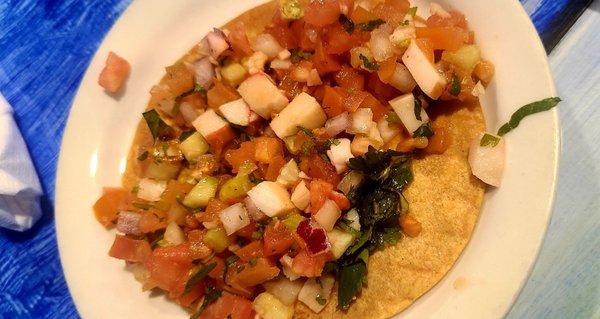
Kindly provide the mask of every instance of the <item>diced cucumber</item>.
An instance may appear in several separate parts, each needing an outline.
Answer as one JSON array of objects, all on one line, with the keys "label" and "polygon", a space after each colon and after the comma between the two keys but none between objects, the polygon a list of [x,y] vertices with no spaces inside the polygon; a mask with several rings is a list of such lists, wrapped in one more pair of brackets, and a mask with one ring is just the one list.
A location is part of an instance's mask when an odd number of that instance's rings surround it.
[{"label": "diced cucumber", "polygon": [[455,65],[468,72],[471,72],[474,68],[481,60],[481,55],[479,47],[476,45],[466,45],[455,51],[444,51],[442,55],[442,59]]},{"label": "diced cucumber", "polygon": [[219,191],[219,200],[226,202],[232,199],[243,197],[254,185],[249,179],[248,175],[241,175],[239,174],[235,177],[230,179],[224,183]]},{"label": "diced cucumber", "polygon": [[292,213],[294,214],[291,214],[283,220],[283,224],[290,230],[292,231],[296,231],[297,227],[298,227],[299,223],[306,219],[306,218],[297,213]]},{"label": "diced cucumber", "polygon": [[235,87],[241,83],[244,79],[247,73],[246,69],[242,65],[238,63],[232,63],[221,68],[221,75],[225,82],[231,86]]},{"label": "diced cucumber", "polygon": [[198,182],[192,189],[185,197],[183,201],[184,205],[191,208],[201,208],[205,207],[210,199],[215,197],[218,185],[218,181],[216,178],[209,176],[202,176]]},{"label": "diced cucumber", "polygon": [[253,308],[256,312],[260,318],[267,319],[291,319],[294,313],[294,309],[290,306],[285,305],[281,301],[271,294],[267,292],[263,292],[254,299],[253,304]]},{"label": "diced cucumber", "polygon": [[173,163],[165,161],[155,161],[157,160],[151,162],[146,171],[145,174],[146,177],[158,180],[167,180],[172,179],[176,177],[179,171],[180,167],[180,163]]},{"label": "diced cucumber", "polygon": [[335,259],[340,258],[348,248],[352,244],[354,240],[354,236],[351,234],[337,228],[334,228],[333,230],[327,233],[327,236],[331,245],[331,251]]},{"label": "diced cucumber", "polygon": [[199,132],[195,132],[180,143],[179,147],[181,151],[187,160],[192,163],[197,161],[200,156],[206,153],[209,149],[209,145],[204,138]]},{"label": "diced cucumber", "polygon": [[229,239],[227,236],[226,231],[221,227],[211,229],[207,231],[203,238],[203,242],[210,248],[214,250],[215,252],[220,253],[224,251],[230,244]]}]

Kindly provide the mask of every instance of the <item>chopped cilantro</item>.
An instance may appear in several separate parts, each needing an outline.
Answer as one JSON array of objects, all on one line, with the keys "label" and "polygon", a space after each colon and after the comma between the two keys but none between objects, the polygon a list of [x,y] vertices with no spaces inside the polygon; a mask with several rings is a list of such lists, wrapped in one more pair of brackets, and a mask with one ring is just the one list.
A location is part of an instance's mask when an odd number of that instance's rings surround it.
[{"label": "chopped cilantro", "polygon": [[461,89],[461,85],[459,77],[455,74],[452,77],[451,86],[449,92],[450,94],[454,96],[458,96],[460,93]]},{"label": "chopped cilantro", "polygon": [[151,204],[145,203],[132,203],[133,206],[140,209],[145,210],[147,210],[153,207]]},{"label": "chopped cilantro", "polygon": [[324,150],[325,149],[329,149],[332,145],[334,145],[336,146],[340,144],[340,140],[339,139],[329,138],[331,139],[327,139],[323,145]]},{"label": "chopped cilantro", "polygon": [[379,26],[385,23],[385,21],[381,19],[374,19],[376,20],[371,20],[367,22],[361,23],[360,23],[356,25],[360,30],[368,32],[372,31]]},{"label": "chopped cilantro", "polygon": [[500,142],[500,138],[487,133],[483,135],[480,141],[480,146],[484,147],[487,146],[494,147]]},{"label": "chopped cilantro", "polygon": [[389,111],[385,116],[387,122],[396,124],[400,124],[401,122],[400,118],[399,117],[396,112],[392,111]]},{"label": "chopped cilantro", "polygon": [[280,3],[280,9],[282,14],[284,18],[292,20],[294,20],[302,18],[304,14],[304,10],[302,5],[299,0],[281,0]]},{"label": "chopped cilantro", "polygon": [[254,257],[250,259],[249,262],[250,266],[252,267],[256,266],[257,262],[257,258],[255,257]]},{"label": "chopped cilantro", "polygon": [[133,187],[131,191],[132,194],[137,194],[139,191],[139,185],[138,187],[137,185]]},{"label": "chopped cilantro", "polygon": [[239,260],[239,257],[235,255],[231,255],[225,259],[225,263],[227,266],[231,266],[232,265],[237,261]]},{"label": "chopped cilantro", "polygon": [[201,85],[199,84],[195,84],[194,89],[194,90],[192,91],[197,92],[205,96],[207,94],[207,90]]},{"label": "chopped cilantro", "polygon": [[206,308],[208,305],[217,300],[221,297],[222,293],[222,292],[214,287],[209,285],[205,289],[205,293],[204,300],[201,306],[198,311],[189,318],[192,319],[197,319],[200,315]]},{"label": "chopped cilantro", "polygon": [[185,286],[184,293],[184,295],[189,293],[195,286],[215,268],[217,264],[213,262],[201,268],[190,276]]},{"label": "chopped cilantro", "polygon": [[146,160],[148,158],[149,152],[147,151],[145,151],[137,157],[137,160],[142,161]]},{"label": "chopped cilantro", "polygon": [[156,139],[163,136],[170,128],[160,117],[158,113],[155,109],[153,109],[142,114],[154,139]]},{"label": "chopped cilantro", "polygon": [[350,20],[347,16],[342,14],[340,16],[338,20],[339,22],[343,27],[346,32],[350,34],[353,33],[355,26],[355,25],[352,20]]},{"label": "chopped cilantro", "polygon": [[302,126],[297,126],[298,129],[304,134],[309,137],[313,138],[315,137],[314,133],[310,130]]},{"label": "chopped cilantro", "polygon": [[509,132],[515,128],[520,124],[521,120],[527,116],[540,112],[549,110],[556,106],[561,100],[559,97],[551,97],[553,98],[548,98],[528,104],[518,109],[517,111],[513,113],[509,121],[500,127],[498,131],[498,135],[502,136]]},{"label": "chopped cilantro", "polygon": [[413,133],[413,137],[430,137],[434,135],[434,133],[432,129],[429,124],[430,123],[424,123]]},{"label": "chopped cilantro", "polygon": [[410,7],[407,13],[408,14],[412,16],[414,18],[416,15],[418,8],[418,7],[414,6],[416,7]]},{"label": "chopped cilantro", "polygon": [[421,102],[419,98],[415,98],[414,101],[414,114],[416,119],[420,121],[422,120],[421,116],[422,108]]},{"label": "chopped cilantro", "polygon": [[365,56],[362,54],[360,54],[359,57],[363,63],[363,66],[367,69],[372,71],[376,71],[379,69],[379,65],[375,62],[371,61]]},{"label": "chopped cilantro", "polygon": [[307,60],[311,58],[312,57],[312,53],[304,51],[297,49],[293,49],[291,50],[290,51],[291,55],[290,60],[292,63],[296,63],[302,60]]},{"label": "chopped cilantro", "polygon": [[179,137],[179,141],[181,142],[185,141],[185,140],[196,132],[195,130],[190,130],[182,132],[180,136]]}]

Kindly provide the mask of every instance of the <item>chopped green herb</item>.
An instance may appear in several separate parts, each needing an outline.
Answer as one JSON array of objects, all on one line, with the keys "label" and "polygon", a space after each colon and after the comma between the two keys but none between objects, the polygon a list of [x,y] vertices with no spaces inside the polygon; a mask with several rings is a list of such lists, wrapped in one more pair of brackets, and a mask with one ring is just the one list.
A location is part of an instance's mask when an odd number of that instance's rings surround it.
[{"label": "chopped green herb", "polygon": [[336,146],[340,144],[340,140],[338,139],[329,139],[325,141],[323,145],[323,149],[329,149],[332,145],[336,145]]},{"label": "chopped green herb", "polygon": [[252,267],[256,266],[257,262],[257,258],[255,257],[254,257],[250,259],[249,262],[250,266]]},{"label": "chopped green herb", "polygon": [[192,91],[197,92],[205,96],[207,94],[207,90],[201,85],[199,84],[195,84],[194,90]]},{"label": "chopped green herb", "polygon": [[214,262],[209,264],[208,264],[191,275],[187,282],[185,286],[184,293],[184,294],[188,294],[195,286],[215,268],[217,264]]},{"label": "chopped green herb", "polygon": [[450,88],[449,92],[451,95],[458,96],[460,93],[461,89],[461,85],[459,77],[455,74],[452,77],[451,87]]},{"label": "chopped green herb", "polygon": [[432,129],[429,124],[430,123],[424,123],[413,133],[413,137],[430,137],[434,135],[434,133]]},{"label": "chopped green herb", "polygon": [[145,210],[147,210],[153,207],[153,205],[146,203],[132,203],[133,206],[140,209]]},{"label": "chopped green herb", "polygon": [[145,151],[137,157],[137,160],[142,161],[146,160],[148,158],[149,152],[147,151]]},{"label": "chopped green herb", "polygon": [[556,106],[561,100],[559,97],[553,97],[531,103],[524,106],[520,108],[515,112],[512,115],[509,121],[500,127],[498,131],[498,135],[502,136],[509,132],[515,128],[520,124],[521,120],[527,116],[540,112],[549,110]]},{"label": "chopped green herb", "polygon": [[421,116],[422,108],[421,102],[419,98],[415,98],[414,101],[414,114],[417,120],[421,121],[422,120]]},{"label": "chopped green herb", "polygon": [[232,265],[237,261],[239,260],[239,257],[235,255],[231,255],[225,259],[225,263],[227,266],[231,266]]},{"label": "chopped green herb", "polygon": [[375,249],[379,249],[389,245],[393,245],[397,243],[400,239],[401,235],[400,228],[398,227],[392,227],[390,228],[384,228],[383,231],[375,233],[373,236],[372,244]]},{"label": "chopped green herb", "polygon": [[343,27],[346,32],[350,34],[353,33],[355,26],[355,25],[352,20],[350,20],[347,16],[342,14],[340,16],[338,20],[339,22]]},{"label": "chopped green herb", "polygon": [[400,118],[399,117],[396,112],[392,111],[389,111],[385,116],[387,122],[395,124],[400,124],[401,122]]},{"label": "chopped green herb", "polygon": [[338,223],[337,225],[343,230],[348,233],[358,238],[361,234],[358,230],[355,229],[350,226],[350,221],[349,221],[345,219],[341,219]]},{"label": "chopped green herb", "polygon": [[345,253],[347,255],[351,255],[353,254],[366,244],[371,238],[372,234],[372,228],[368,228],[367,231],[363,232],[358,240],[353,246],[349,247]]},{"label": "chopped green herb", "polygon": [[370,61],[367,57],[362,54],[360,54],[359,57],[363,63],[363,65],[366,69],[374,71],[376,71],[379,69],[379,65],[375,62]]},{"label": "chopped green herb", "polygon": [[385,23],[385,21],[381,19],[374,19],[376,20],[371,20],[367,22],[361,23],[360,23],[356,25],[360,30],[368,32],[372,31],[379,26]]},{"label": "chopped green herb", "polygon": [[361,291],[363,283],[363,277],[365,277],[367,270],[366,263],[359,261],[352,264],[342,267],[339,274],[338,297],[338,308],[345,310],[348,309],[353,298]]},{"label": "chopped green herb", "polygon": [[291,55],[290,60],[292,63],[296,63],[302,60],[307,60],[311,58],[312,57],[312,53],[304,51],[297,49],[293,49],[291,50],[290,51]]},{"label": "chopped green herb", "polygon": [[315,298],[315,300],[321,305],[325,305],[327,301],[325,298],[323,298],[320,294],[316,294],[318,295]]},{"label": "chopped green herb", "polygon": [[139,192],[139,185],[138,187],[137,185],[133,187],[131,191],[131,193],[136,194]]},{"label": "chopped green herb", "polygon": [[298,129],[304,134],[309,137],[313,138],[315,137],[314,133],[310,130],[302,126],[297,126]]},{"label": "chopped green herb", "polygon": [[196,132],[195,130],[190,130],[182,132],[180,136],[179,137],[179,141],[181,142],[185,141],[185,140]]},{"label": "chopped green herb", "polygon": [[242,272],[245,268],[246,267],[242,265],[238,265],[235,270],[236,270],[236,273],[238,273]]},{"label": "chopped green herb", "polygon": [[414,18],[416,15],[418,8],[418,7],[414,6],[416,7],[410,7],[407,13],[408,14],[412,16]]},{"label": "chopped green herb", "polygon": [[484,147],[487,146],[494,147],[500,142],[500,138],[487,133],[483,135],[480,141],[480,146]]},{"label": "chopped green herb", "polygon": [[259,178],[254,172],[250,174],[249,173],[248,177],[251,183],[256,184],[258,184],[262,182],[264,180],[261,178]]},{"label": "chopped green herb", "polygon": [[151,248],[154,249],[160,246],[160,242],[163,240],[164,236],[164,234],[162,234],[156,238],[151,244]]},{"label": "chopped green herb", "polygon": [[160,118],[158,112],[154,109],[153,109],[142,114],[147,124],[154,139],[162,137],[165,132],[171,128]]},{"label": "chopped green herb", "polygon": [[368,249],[364,249],[358,254],[357,258],[365,263],[365,265],[368,265],[369,254],[369,250]]},{"label": "chopped green herb", "polygon": [[308,155],[313,151],[316,146],[315,142],[312,140],[308,140],[304,142],[301,147],[301,151],[303,155]]},{"label": "chopped green herb", "polygon": [[222,294],[222,292],[214,287],[209,285],[205,289],[205,293],[204,300],[201,306],[198,311],[189,318],[192,319],[197,319],[200,315],[206,308],[209,305],[220,298]]}]

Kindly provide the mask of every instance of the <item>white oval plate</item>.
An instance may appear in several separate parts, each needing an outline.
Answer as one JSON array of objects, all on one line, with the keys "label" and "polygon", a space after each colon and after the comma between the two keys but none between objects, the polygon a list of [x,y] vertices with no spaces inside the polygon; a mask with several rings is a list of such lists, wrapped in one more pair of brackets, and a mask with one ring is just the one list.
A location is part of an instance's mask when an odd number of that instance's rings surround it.
[{"label": "white oval plate", "polygon": [[[232,0],[210,1],[186,0],[145,0],[134,2],[117,22],[100,47],[89,67],[74,102],[64,135],[57,176],[56,226],[62,264],[69,288],[80,315],[85,318],[187,318],[186,312],[163,297],[141,292],[141,287],[124,268],[124,262],[106,256],[115,234],[105,230],[94,218],[91,207],[101,193],[102,186],[120,186],[120,175],[125,167],[125,159],[136,127],[149,96],[149,90],[163,75],[164,67],[177,60],[213,26],[219,26],[263,1],[259,0]],[[506,137],[508,148],[507,166],[502,187],[487,192],[481,215],[469,244],[454,267],[443,280],[400,316],[414,318],[499,318],[507,312],[526,279],[535,260],[550,217],[555,189],[559,148],[559,131],[557,110],[531,116]],[[530,102],[556,95],[544,50],[529,18],[516,0],[453,0],[448,3],[466,15],[485,56],[496,65],[496,75],[483,102],[487,125],[492,132],[519,107]],[[105,94],[97,84],[97,78],[110,49],[127,58],[132,67],[125,94],[116,99]],[[420,12],[426,12],[427,6],[420,6]]]}]

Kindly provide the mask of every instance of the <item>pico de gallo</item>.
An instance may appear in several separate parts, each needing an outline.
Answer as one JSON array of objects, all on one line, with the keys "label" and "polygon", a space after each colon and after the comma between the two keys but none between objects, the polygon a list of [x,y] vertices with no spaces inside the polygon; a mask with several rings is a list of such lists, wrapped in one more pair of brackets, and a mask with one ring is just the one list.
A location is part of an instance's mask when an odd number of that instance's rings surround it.
[{"label": "pico de gallo", "polygon": [[[412,157],[443,153],[452,142],[445,128],[432,125],[427,112],[440,100],[476,101],[494,75],[494,66],[483,58],[463,15],[432,3],[428,13],[404,0],[322,0],[306,3],[296,0],[282,0],[266,30],[250,40],[243,24],[210,31],[186,58],[166,68],[166,78],[151,90],[150,108],[142,115],[154,144],[138,148],[135,160],[142,172],[135,187],[106,189],[93,207],[98,221],[107,228],[115,226],[118,233],[108,255],[125,260],[144,289],[159,289],[192,313],[193,318],[293,318],[295,303],[301,302],[317,314],[331,301],[342,311],[348,309],[365,284],[370,255],[389,245],[402,245],[402,236],[418,237],[423,228],[412,215],[402,192],[412,179],[411,165]],[[332,301],[333,290],[337,288],[337,300]]]}]

